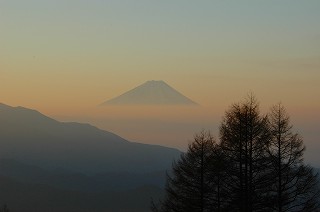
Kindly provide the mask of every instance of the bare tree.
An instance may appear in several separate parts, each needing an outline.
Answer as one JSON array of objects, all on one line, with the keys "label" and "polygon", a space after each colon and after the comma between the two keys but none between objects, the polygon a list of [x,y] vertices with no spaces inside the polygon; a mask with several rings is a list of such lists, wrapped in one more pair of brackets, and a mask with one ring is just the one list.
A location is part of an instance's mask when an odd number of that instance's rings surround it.
[{"label": "bare tree", "polygon": [[[173,168],[172,175],[167,175],[166,195],[165,199],[157,206],[153,205],[153,211],[159,211],[192,212],[217,211],[221,205],[221,200],[217,199],[222,189],[214,188],[213,169],[213,160],[215,151],[217,145],[211,134],[208,132],[203,131],[194,137],[194,141],[190,144],[186,153],[181,156],[180,160],[179,160],[173,164]],[[221,182],[221,179],[214,178],[217,180]],[[217,159],[214,163],[217,163]]]},{"label": "bare tree", "polygon": [[279,104],[272,107],[271,111],[268,118],[271,136],[271,141],[268,150],[270,157],[271,166],[272,170],[270,178],[274,180],[271,188],[272,190],[272,200],[273,204],[270,204],[273,210],[281,212],[286,211],[315,211],[318,206],[318,199],[319,191],[318,187],[317,176],[313,173],[313,169],[309,166],[304,165],[303,160],[303,154],[305,150],[302,139],[297,133],[293,133],[288,114],[286,112],[285,108],[280,104]]},{"label": "bare tree", "polygon": [[189,146],[188,150],[173,166],[172,174],[167,176],[166,195],[163,201],[157,205],[153,204],[152,211],[157,212],[172,211],[176,212],[231,211],[249,212],[256,211],[277,211],[281,212],[290,211],[319,211],[319,189],[317,177],[312,168],[303,162],[303,154],[305,150],[302,138],[296,133],[292,133],[292,126],[289,121],[289,117],[281,104],[274,106],[268,116],[260,115],[258,101],[251,95],[245,102],[234,104],[226,112],[220,127],[220,144],[216,143],[210,133],[204,131],[196,135],[193,142]]},{"label": "bare tree", "polygon": [[227,111],[220,127],[220,136],[222,148],[227,158],[230,169],[229,168],[228,173],[230,200],[229,198],[230,206],[235,211],[264,211],[266,207],[264,203],[267,193],[265,190],[268,183],[267,174],[267,166],[268,162],[266,160],[267,153],[266,149],[269,139],[269,135],[266,116],[261,116],[259,110],[259,106],[255,98],[251,95],[244,103],[235,104]]},{"label": "bare tree", "polygon": [[214,149],[213,150],[212,158],[210,161],[210,172],[212,199],[211,198],[212,204],[211,203],[212,206],[211,211],[229,211],[230,209],[230,202],[228,202],[228,198],[230,194],[228,189],[227,182],[227,175],[229,168],[229,164],[226,156],[223,150],[220,145],[216,145]]}]

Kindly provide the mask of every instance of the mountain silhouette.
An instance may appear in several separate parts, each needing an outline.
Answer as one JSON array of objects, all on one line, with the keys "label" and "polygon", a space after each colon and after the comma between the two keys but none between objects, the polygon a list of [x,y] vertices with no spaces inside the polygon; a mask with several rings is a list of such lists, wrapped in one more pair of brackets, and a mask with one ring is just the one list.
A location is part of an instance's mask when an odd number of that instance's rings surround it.
[{"label": "mountain silhouette", "polygon": [[13,159],[43,168],[67,170],[88,174],[93,174],[111,172],[131,172],[136,173],[149,172],[167,169],[171,167],[172,160],[180,156],[180,152],[176,149],[153,145],[130,142],[112,133],[97,128],[88,124],[72,123],[66,123],[57,121],[42,114],[37,111],[21,107],[12,107],[4,104],[0,104],[0,157]]},{"label": "mountain silhouette", "polygon": [[100,105],[197,105],[196,103],[173,88],[163,81],[157,81],[151,80],[153,81],[148,81],[141,85],[127,92],[126,92],[119,96],[109,100]]},{"label": "mountain silhouette", "polygon": [[133,211],[146,212],[150,212],[150,198],[159,199],[164,195],[163,189],[153,186],[143,186],[132,189],[116,191],[90,192],[86,192],[69,189],[58,188],[50,185],[39,183],[32,183],[22,182],[14,178],[4,176],[0,175],[0,202],[1,206],[7,204],[10,211],[31,212],[39,211],[46,212],[54,211],[55,212],[69,212],[73,211],[80,212],[129,212]]},{"label": "mountain silhouette", "polygon": [[23,162],[11,159],[1,158],[0,161],[0,176],[3,176],[15,179],[20,182],[25,183],[43,184],[66,190],[75,190],[85,192],[92,192],[115,191],[132,189],[147,185],[156,186],[160,188],[164,188],[166,179],[166,170],[141,173],[131,173],[127,172],[115,173],[101,173],[94,175],[86,175],[81,173],[61,171],[59,170],[48,170],[32,165],[28,165]]}]

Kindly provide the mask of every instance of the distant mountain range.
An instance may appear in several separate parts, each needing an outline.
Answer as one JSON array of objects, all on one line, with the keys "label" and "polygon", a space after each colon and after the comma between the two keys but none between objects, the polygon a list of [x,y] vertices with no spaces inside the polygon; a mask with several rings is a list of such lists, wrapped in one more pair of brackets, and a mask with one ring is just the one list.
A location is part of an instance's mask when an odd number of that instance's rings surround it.
[{"label": "distant mountain range", "polygon": [[51,169],[64,169],[89,174],[94,174],[104,172],[130,172],[137,173],[164,170],[169,168],[173,160],[179,156],[181,152],[176,149],[153,145],[130,142],[112,133],[97,128],[88,124],[58,122],[36,111],[21,107],[11,107],[0,103],[0,157],[13,159],[44,168]]},{"label": "distant mountain range", "polygon": [[157,199],[161,197],[165,181],[166,171],[170,169],[173,161],[179,157],[181,152],[176,149],[166,147],[130,142],[112,133],[97,128],[88,124],[59,122],[36,111],[22,107],[13,107],[0,103],[0,205],[6,203],[13,212],[46,211],[58,211],[62,212],[73,211],[86,211],[90,212],[101,211],[149,211],[150,202],[151,198]]},{"label": "distant mountain range", "polygon": [[26,183],[22,183],[12,178],[5,177],[0,175],[0,202],[1,206],[6,204],[11,212],[16,212],[95,212],[149,212],[150,210],[151,198],[158,199],[162,197],[164,193],[163,189],[153,186],[144,186],[137,188],[124,191],[85,192],[74,190],[61,189],[44,184]]},{"label": "distant mountain range", "polygon": [[119,96],[109,100],[101,104],[102,106],[111,105],[198,105],[196,103],[173,88],[163,81],[157,81],[151,80],[153,81],[148,81],[141,85],[127,92],[126,92]]},{"label": "distant mountain range", "polygon": [[25,164],[17,161],[5,159],[0,159],[0,205],[7,204],[10,210],[16,212],[52,211],[57,212],[68,212],[72,211],[83,212],[113,212],[150,211],[150,199],[154,197],[155,201],[163,196],[163,188],[155,185],[152,181],[161,179],[163,184],[165,177],[165,172],[145,175],[124,173],[120,174],[112,173],[93,176],[89,176],[78,173],[62,173],[58,171],[49,171],[38,167]]},{"label": "distant mountain range", "polygon": [[165,170],[150,172],[137,173],[127,172],[110,172],[100,173],[93,175],[87,175],[82,173],[63,170],[47,170],[34,165],[30,165],[11,159],[0,159],[0,176],[3,176],[14,179],[22,183],[37,184],[43,184],[61,189],[70,190],[75,190],[83,192],[94,192],[117,191],[124,191],[148,185],[163,188],[165,184],[165,176],[166,178]]}]

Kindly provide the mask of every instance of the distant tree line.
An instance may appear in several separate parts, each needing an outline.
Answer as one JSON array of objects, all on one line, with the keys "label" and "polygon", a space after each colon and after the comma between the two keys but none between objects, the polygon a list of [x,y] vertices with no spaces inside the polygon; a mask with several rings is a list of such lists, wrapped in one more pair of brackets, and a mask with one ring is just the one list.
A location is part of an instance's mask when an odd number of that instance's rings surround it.
[{"label": "distant tree line", "polygon": [[305,150],[301,136],[293,131],[289,118],[284,107],[280,104],[273,106],[268,115],[261,115],[257,101],[251,94],[244,102],[234,104],[227,110],[220,126],[220,143],[216,142],[210,132],[202,131],[195,136],[186,153],[182,154],[181,158],[173,164],[172,173],[167,175],[166,193],[164,199],[157,203],[152,203],[152,212],[183,212],[234,211],[248,212],[255,211],[277,211],[281,212],[290,211],[319,211],[319,190],[317,175],[311,167],[303,162],[303,154]]}]

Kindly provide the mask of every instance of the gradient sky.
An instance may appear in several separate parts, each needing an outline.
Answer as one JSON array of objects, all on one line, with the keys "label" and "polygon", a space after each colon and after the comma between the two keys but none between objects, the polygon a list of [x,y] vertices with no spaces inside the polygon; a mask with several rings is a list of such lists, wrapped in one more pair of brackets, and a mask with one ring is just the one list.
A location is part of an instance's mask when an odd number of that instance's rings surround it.
[{"label": "gradient sky", "polygon": [[268,109],[273,104],[282,101],[294,119],[306,126],[320,121],[320,0],[301,1],[295,0],[242,1],[182,0],[68,0],[0,0],[0,102],[12,105],[21,105],[39,110],[49,115],[57,117],[69,116],[76,117],[106,100],[116,96],[148,80],[163,80],[190,98],[221,116],[230,104],[241,100],[249,92],[254,92],[264,108]]}]

